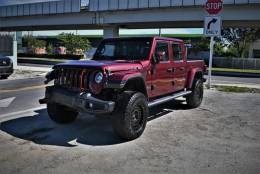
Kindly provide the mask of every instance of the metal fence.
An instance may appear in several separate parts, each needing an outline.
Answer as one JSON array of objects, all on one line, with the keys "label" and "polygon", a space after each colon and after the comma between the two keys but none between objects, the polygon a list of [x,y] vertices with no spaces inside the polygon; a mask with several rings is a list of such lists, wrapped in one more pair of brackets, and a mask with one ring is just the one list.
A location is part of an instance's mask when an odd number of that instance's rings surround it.
[{"label": "metal fence", "polygon": [[213,67],[226,68],[243,69],[247,69],[260,70],[260,58],[234,58],[218,57],[214,57],[213,60]]}]

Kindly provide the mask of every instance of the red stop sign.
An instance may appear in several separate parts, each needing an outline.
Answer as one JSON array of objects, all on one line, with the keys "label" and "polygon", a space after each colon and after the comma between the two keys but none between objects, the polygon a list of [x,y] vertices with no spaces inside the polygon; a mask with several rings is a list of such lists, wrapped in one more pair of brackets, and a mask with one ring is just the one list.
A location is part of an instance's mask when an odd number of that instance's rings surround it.
[{"label": "red stop sign", "polygon": [[207,0],[207,1],[204,8],[205,8],[208,13],[212,15],[218,14],[223,8],[223,4],[222,0]]}]

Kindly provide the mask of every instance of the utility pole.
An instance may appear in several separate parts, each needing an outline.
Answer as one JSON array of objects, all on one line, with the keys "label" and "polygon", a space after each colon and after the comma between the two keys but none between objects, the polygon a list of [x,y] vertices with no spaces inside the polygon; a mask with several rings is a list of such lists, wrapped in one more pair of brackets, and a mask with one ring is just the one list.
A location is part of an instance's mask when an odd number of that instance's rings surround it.
[{"label": "utility pole", "polygon": [[161,28],[159,28],[159,35],[161,38]]}]

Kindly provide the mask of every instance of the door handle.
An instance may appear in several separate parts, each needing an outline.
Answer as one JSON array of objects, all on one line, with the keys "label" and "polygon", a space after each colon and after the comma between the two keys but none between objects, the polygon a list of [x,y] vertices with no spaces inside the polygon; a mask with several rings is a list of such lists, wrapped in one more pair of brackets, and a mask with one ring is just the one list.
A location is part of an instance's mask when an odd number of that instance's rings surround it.
[{"label": "door handle", "polygon": [[171,68],[167,69],[167,72],[172,73],[170,72],[175,72],[176,69],[174,68]]},{"label": "door handle", "polygon": [[170,68],[166,70],[168,71],[166,72],[170,72],[168,73],[172,72],[172,68]]}]

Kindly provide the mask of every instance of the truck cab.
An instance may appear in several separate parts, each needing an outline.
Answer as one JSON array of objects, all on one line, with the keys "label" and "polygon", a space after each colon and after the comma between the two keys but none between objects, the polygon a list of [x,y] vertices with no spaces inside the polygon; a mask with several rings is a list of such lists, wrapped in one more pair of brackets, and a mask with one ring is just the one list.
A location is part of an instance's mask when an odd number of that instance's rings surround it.
[{"label": "truck cab", "polygon": [[145,128],[150,107],[155,107],[160,104],[174,99],[180,97],[186,97],[187,105],[191,108],[197,107],[201,104],[203,96],[203,84],[204,80],[203,75],[205,71],[205,65],[203,61],[187,61],[186,53],[186,49],[182,40],[169,38],[155,37],[137,37],[132,38],[115,38],[103,40],[97,49],[92,60],[76,61],[72,61],[54,66],[53,71],[46,76],[46,83],[53,80],[55,85],[47,87],[45,98],[40,100],[40,103],[46,103],[48,112],[51,119],[59,123],[69,123],[75,120],[79,112],[85,112],[93,114],[107,114],[111,116],[114,130],[116,134],[125,139],[131,140],[141,136]]}]

